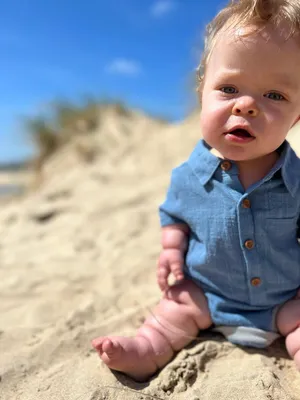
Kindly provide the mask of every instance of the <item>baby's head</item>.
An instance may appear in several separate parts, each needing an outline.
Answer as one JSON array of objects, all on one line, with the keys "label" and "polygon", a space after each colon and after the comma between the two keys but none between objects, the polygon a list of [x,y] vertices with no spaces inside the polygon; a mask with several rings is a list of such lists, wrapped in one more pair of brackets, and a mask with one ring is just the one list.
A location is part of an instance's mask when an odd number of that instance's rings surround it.
[{"label": "baby's head", "polygon": [[239,161],[259,158],[272,153],[283,143],[290,128],[300,119],[300,0],[232,0],[215,18],[208,27],[203,54],[199,69],[199,96],[202,104],[201,127],[203,138],[224,157]]},{"label": "baby's head", "polygon": [[[286,39],[300,34],[300,0],[230,0],[227,6],[221,10],[211,22],[207,25],[205,38],[204,49],[197,71],[198,89],[200,91],[209,59],[215,45],[219,37],[226,31],[233,31],[239,28],[252,26],[259,30],[267,26],[272,25],[276,30],[283,24],[289,28],[284,32],[282,32]],[[300,37],[299,42],[300,45]]]}]

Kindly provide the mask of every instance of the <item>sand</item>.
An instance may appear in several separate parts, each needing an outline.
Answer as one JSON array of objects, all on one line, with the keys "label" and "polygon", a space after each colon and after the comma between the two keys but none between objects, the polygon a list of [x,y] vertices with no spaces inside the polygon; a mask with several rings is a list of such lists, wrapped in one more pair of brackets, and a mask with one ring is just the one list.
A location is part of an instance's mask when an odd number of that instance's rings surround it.
[{"label": "sand", "polygon": [[[132,335],[160,296],[155,279],[156,262],[160,247],[160,238],[157,208],[163,198],[169,179],[171,168],[186,158],[199,138],[198,116],[194,115],[180,124],[166,126],[136,112],[131,117],[119,116],[112,110],[102,118],[101,127],[89,141],[99,155],[92,163],[83,162],[75,148],[67,148],[50,160],[45,169],[44,183],[39,190],[2,207],[0,214],[0,398],[4,400],[113,400],[117,399],[236,400],[300,400],[300,376],[286,352],[282,338],[265,350],[241,348],[226,342],[221,335],[204,332],[189,346],[177,354],[173,361],[148,382],[139,384],[119,373],[112,373],[100,360],[90,344],[92,338],[110,333]],[[294,130],[289,137],[293,146],[300,151],[300,131]]]}]

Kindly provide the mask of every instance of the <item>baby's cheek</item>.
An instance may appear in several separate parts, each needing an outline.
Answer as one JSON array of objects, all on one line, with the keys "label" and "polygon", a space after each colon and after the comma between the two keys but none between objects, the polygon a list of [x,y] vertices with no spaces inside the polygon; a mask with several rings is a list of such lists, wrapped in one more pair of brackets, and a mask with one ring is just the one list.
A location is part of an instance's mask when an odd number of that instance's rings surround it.
[{"label": "baby's cheek", "polygon": [[201,112],[200,121],[200,126],[202,133],[206,133],[208,134],[210,132],[212,123],[213,123],[212,118],[212,112],[206,111],[208,110],[203,109]]},{"label": "baby's cheek", "polygon": [[218,135],[222,126],[219,123],[218,117],[217,113],[210,112],[208,113],[203,112],[201,115],[200,125],[200,129],[202,136],[207,143],[211,146]]},{"label": "baby's cheek", "polygon": [[221,127],[227,120],[230,114],[228,111],[228,107],[226,107],[226,105],[221,102],[213,101],[214,102],[209,102],[205,104],[204,105],[201,112],[201,123],[206,131],[213,130],[217,127]]}]

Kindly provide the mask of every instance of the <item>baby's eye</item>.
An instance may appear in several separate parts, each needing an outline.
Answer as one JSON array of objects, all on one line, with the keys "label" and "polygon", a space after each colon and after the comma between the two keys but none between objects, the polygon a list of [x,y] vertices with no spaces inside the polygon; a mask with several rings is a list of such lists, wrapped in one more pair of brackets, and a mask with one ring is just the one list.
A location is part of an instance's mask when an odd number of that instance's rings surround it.
[{"label": "baby's eye", "polygon": [[220,90],[225,93],[228,94],[234,94],[238,92],[236,88],[231,86],[224,86],[226,87],[221,87]]},{"label": "baby's eye", "polygon": [[270,92],[263,96],[276,101],[280,101],[285,100],[284,96],[279,93],[275,92]]}]

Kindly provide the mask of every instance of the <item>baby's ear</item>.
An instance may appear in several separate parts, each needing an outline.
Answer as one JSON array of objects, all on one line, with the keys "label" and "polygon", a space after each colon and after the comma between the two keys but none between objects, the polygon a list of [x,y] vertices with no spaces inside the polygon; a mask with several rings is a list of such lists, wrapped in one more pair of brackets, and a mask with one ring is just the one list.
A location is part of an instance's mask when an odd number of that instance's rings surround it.
[{"label": "baby's ear", "polygon": [[204,80],[203,76],[199,79],[198,80],[196,90],[198,96],[198,100],[201,106],[202,103],[202,98],[203,92]]}]

